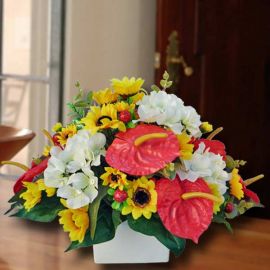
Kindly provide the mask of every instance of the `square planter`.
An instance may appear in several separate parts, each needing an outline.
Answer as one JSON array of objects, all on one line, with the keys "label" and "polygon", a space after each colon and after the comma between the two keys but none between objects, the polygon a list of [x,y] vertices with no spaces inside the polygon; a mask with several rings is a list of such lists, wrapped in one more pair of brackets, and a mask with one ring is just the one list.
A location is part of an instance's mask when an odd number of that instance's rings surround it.
[{"label": "square planter", "polygon": [[129,227],[126,221],[118,226],[114,239],[110,241],[104,243],[98,244],[93,246],[94,255],[94,259],[95,263],[102,264],[127,263],[163,263],[169,261],[169,250],[158,241],[155,237],[143,235],[143,234],[136,232],[129,228]]}]

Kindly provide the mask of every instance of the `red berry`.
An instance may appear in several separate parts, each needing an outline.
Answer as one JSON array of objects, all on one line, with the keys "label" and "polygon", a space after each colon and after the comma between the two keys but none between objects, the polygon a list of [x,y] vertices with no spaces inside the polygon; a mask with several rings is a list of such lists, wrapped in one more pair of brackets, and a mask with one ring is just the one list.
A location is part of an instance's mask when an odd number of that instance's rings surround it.
[{"label": "red berry", "polygon": [[229,203],[231,202],[227,203],[226,208],[225,206],[225,210],[227,213],[231,213],[234,209],[234,207],[233,203]]},{"label": "red berry", "polygon": [[127,196],[127,192],[123,190],[124,191],[122,191],[118,189],[118,190],[115,191],[114,195],[114,199],[115,201],[120,203],[126,200],[128,195]]},{"label": "red berry", "polygon": [[125,110],[123,111],[121,111],[119,115],[119,120],[125,123],[129,122],[131,119],[131,113],[129,111]]}]

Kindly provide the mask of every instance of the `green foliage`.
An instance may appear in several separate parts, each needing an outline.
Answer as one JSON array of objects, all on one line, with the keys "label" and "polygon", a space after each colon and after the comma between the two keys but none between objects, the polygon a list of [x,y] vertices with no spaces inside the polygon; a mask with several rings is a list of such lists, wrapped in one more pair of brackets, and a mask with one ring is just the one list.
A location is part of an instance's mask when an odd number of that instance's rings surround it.
[{"label": "green foliage", "polygon": [[89,207],[90,225],[90,232],[91,238],[93,238],[95,234],[97,223],[98,216],[98,212],[100,207],[101,200],[106,196],[108,189],[107,187],[100,185],[99,186],[98,195],[95,199],[90,205]]},{"label": "green foliage", "polygon": [[151,86],[151,90],[154,91],[158,92],[162,90],[158,87],[158,86],[154,84],[154,85]]},{"label": "green foliage", "polygon": [[213,216],[212,222],[218,223],[220,224],[224,224],[228,230],[229,231],[232,233],[233,233],[233,230],[229,222],[227,221],[225,216],[223,212],[219,212],[219,213]]},{"label": "green foliage", "polygon": [[22,189],[18,192],[14,194],[14,196],[10,198],[8,202],[10,203],[19,202],[23,202],[23,199],[20,198],[20,195],[24,192],[25,192],[26,189],[24,188]]},{"label": "green foliage", "polygon": [[75,86],[78,90],[78,94],[77,94],[72,102],[67,103],[67,105],[71,111],[72,112],[68,115],[70,116],[76,120],[79,119],[83,118],[85,115],[86,109],[92,104],[92,100],[93,92],[89,92],[85,95],[83,90],[81,87],[79,82],[78,81],[75,85]]},{"label": "green foliage", "polygon": [[169,249],[177,256],[178,256],[184,251],[185,245],[185,239],[179,238],[171,234],[163,225],[161,221],[158,216],[159,215],[153,215],[151,219],[149,220],[143,217],[140,218],[136,220],[133,219],[131,215],[129,215],[128,218],[128,223],[131,229],[138,232],[142,233],[146,235],[153,236]]},{"label": "green foliage", "polygon": [[112,219],[115,229],[116,230],[118,226],[119,225],[123,222],[125,221],[126,217],[127,216],[123,216],[120,214],[122,213],[116,210],[113,210],[112,213]]},{"label": "green foliage", "polygon": [[229,172],[230,172],[235,168],[239,168],[240,166],[244,166],[246,163],[246,161],[242,160],[234,160],[231,156],[227,155],[226,158],[226,167],[228,171]]},{"label": "green foliage", "polygon": [[230,213],[225,213],[226,218],[231,219],[232,219],[238,216],[243,214],[248,210],[254,207],[261,207],[259,208],[265,207],[261,204],[258,204],[252,201],[248,201],[242,200],[240,202],[234,203],[234,210]]},{"label": "green foliage", "polygon": [[133,128],[137,125],[131,121],[127,123],[127,127],[129,128]]},{"label": "green foliage", "polygon": [[160,85],[164,88],[162,89],[165,90],[170,87],[172,86],[173,82],[171,81],[169,81],[169,75],[167,71],[165,71],[163,75],[163,79],[160,81]]},{"label": "green foliage", "polygon": [[72,250],[80,248],[92,246],[92,245],[108,241],[114,238],[115,234],[115,227],[114,223],[112,219],[112,210],[110,206],[108,205],[103,201],[102,200],[98,213],[97,224],[94,237],[92,239],[91,236],[90,230],[87,230],[85,237],[82,243],[80,243],[77,241],[72,242],[70,246],[68,247],[66,251]]},{"label": "green foliage", "polygon": [[55,196],[51,197],[46,197],[44,196],[39,204],[38,204],[29,211],[28,211],[24,208],[20,208],[16,213],[11,215],[12,216],[18,217],[34,221],[43,222],[50,222],[54,220],[57,216],[59,212],[60,211],[64,209],[64,207],[60,202],[59,198]]},{"label": "green foliage", "polygon": [[173,83],[173,81],[169,81],[169,74],[166,70],[163,75],[163,77],[161,81],[160,80],[160,84],[162,88],[161,90],[157,85],[153,84],[151,87],[151,90],[154,91],[158,92],[164,90],[165,90],[171,87]]},{"label": "green foliage", "polygon": [[176,175],[176,171],[173,163],[170,164],[160,171],[160,173],[162,176],[163,177],[168,178],[172,180],[175,179]]}]

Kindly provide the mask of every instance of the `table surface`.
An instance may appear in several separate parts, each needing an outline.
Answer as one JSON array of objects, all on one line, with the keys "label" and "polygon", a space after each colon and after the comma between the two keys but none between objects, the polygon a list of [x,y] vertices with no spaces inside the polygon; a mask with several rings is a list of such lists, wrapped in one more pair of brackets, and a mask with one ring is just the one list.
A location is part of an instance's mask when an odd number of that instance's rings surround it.
[{"label": "table surface", "polygon": [[12,181],[0,179],[0,270],[48,270],[69,270],[73,269],[86,270],[123,270],[128,268],[130,270],[141,269],[154,270],[171,269],[179,270],[198,269],[216,270],[227,269],[243,269],[247,270],[251,269],[270,270],[270,220],[242,217],[233,222],[234,230],[234,235],[230,234],[222,225],[217,224],[211,225],[210,229],[201,237],[199,245],[195,245],[189,241],[186,249],[183,255],[177,258],[171,255],[170,263],[166,264],[120,265],[96,265],[93,260],[92,249],[88,248],[65,253],[64,251],[69,243],[67,234],[65,234],[57,223],[51,224],[41,224],[2,215],[8,208],[7,200],[12,196]]}]

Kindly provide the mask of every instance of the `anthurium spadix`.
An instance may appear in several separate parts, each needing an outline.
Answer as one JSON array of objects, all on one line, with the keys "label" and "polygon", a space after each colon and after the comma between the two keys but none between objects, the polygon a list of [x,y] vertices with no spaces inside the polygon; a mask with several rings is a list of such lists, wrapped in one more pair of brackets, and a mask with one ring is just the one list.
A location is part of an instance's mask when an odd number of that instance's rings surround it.
[{"label": "anthurium spadix", "polygon": [[190,239],[197,243],[200,236],[208,227],[212,221],[213,213],[213,202],[218,199],[211,192],[207,184],[203,179],[199,179],[193,182],[187,180],[181,181],[178,176],[174,180],[166,179],[159,179],[156,183],[156,189],[158,194],[157,211],[165,227],[174,235],[183,238]]},{"label": "anthurium spadix", "polygon": [[154,173],[163,168],[169,163],[179,156],[179,143],[177,137],[172,131],[153,125],[140,124],[134,128],[129,129],[125,132],[120,132],[116,134],[116,137],[108,149],[106,155],[106,161],[110,166],[129,174],[141,176],[142,175],[148,175]]}]

